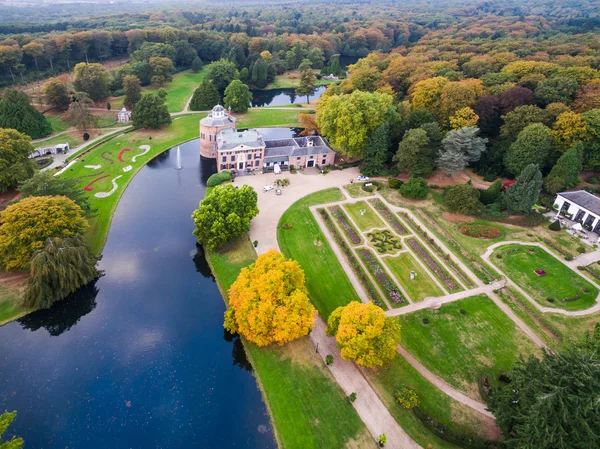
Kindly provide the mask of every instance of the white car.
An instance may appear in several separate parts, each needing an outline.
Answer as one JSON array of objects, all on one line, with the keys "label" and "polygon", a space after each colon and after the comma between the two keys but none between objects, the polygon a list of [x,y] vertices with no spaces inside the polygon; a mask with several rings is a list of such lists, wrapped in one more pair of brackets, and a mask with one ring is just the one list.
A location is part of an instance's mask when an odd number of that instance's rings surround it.
[{"label": "white car", "polygon": [[263,192],[267,192],[274,189],[274,186],[270,185],[267,185],[263,187]]},{"label": "white car", "polygon": [[360,175],[356,177],[357,181],[368,181],[370,178],[366,176],[364,176]]}]

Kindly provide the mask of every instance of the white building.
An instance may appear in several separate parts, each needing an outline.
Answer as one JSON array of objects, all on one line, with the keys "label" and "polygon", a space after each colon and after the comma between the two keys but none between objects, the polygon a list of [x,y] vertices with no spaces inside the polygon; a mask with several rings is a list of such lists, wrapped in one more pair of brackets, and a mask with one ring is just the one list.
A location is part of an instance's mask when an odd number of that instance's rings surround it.
[{"label": "white building", "polygon": [[126,123],[131,121],[131,112],[129,111],[124,107],[118,113],[117,117],[117,121],[122,123]]},{"label": "white building", "polygon": [[62,153],[66,153],[70,148],[68,142],[63,144],[58,144],[54,146],[48,147],[44,147],[36,148],[29,156],[30,159],[37,157],[54,154]]},{"label": "white building", "polygon": [[558,193],[554,203],[554,206],[561,215],[566,215],[574,221],[579,223],[585,228],[592,231],[597,234],[600,234],[600,198],[590,193],[582,190]]}]

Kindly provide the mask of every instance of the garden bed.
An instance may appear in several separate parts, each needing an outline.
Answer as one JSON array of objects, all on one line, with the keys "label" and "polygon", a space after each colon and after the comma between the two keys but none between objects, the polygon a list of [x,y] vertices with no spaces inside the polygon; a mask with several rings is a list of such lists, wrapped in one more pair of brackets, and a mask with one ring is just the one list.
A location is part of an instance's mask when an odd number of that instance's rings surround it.
[{"label": "garden bed", "polygon": [[460,227],[459,232],[464,235],[470,237],[474,238],[489,239],[494,239],[500,237],[501,233],[500,229],[492,226],[474,223],[470,223],[464,225]]},{"label": "garden bed", "polygon": [[379,262],[368,249],[359,249],[357,251],[361,258],[368,268],[390,301],[397,306],[405,303],[405,300],[402,296],[398,287],[392,279],[388,275]]},{"label": "garden bed", "polygon": [[441,282],[451,291],[459,290],[460,288],[447,272],[436,262],[425,248],[415,239],[413,238],[407,240],[409,245],[415,252],[425,263]]},{"label": "garden bed", "polygon": [[344,231],[346,235],[353,244],[357,245],[361,243],[362,239],[359,234],[354,227],[349,221],[348,218],[340,207],[341,206],[331,206],[330,209],[333,216],[334,216],[338,223]]},{"label": "garden bed", "polygon": [[375,208],[386,220],[390,225],[397,233],[401,235],[405,235],[409,234],[408,230],[404,227],[398,219],[387,207],[380,199],[375,199],[370,201]]},{"label": "garden bed", "polygon": [[401,240],[394,234],[390,230],[384,229],[386,230],[378,230],[370,232],[366,234],[369,239],[369,244],[375,248],[379,254],[390,254],[395,253],[402,248]]}]

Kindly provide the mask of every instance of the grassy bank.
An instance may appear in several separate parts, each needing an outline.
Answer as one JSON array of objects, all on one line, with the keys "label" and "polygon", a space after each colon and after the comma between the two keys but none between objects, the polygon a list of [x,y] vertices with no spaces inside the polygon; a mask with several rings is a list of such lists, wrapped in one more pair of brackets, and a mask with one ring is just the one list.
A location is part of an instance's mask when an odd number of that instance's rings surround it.
[{"label": "grassy bank", "polygon": [[30,312],[22,304],[22,292],[20,288],[9,283],[2,283],[0,286],[0,326],[1,326],[15,320]]}]

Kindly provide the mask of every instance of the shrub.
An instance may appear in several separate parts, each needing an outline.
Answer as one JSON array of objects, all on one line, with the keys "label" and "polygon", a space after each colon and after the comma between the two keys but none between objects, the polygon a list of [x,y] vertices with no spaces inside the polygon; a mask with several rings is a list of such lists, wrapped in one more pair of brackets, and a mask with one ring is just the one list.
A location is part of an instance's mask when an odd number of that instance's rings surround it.
[{"label": "shrub", "polygon": [[596,176],[593,176],[587,179],[588,184],[589,183],[592,184],[599,184],[600,182],[600,177]]},{"label": "shrub", "polygon": [[387,436],[385,434],[381,434],[379,437],[379,442],[380,446],[384,446],[387,442]]},{"label": "shrub", "polygon": [[395,178],[390,178],[388,181],[388,186],[392,189],[398,189],[403,185],[403,181],[399,179]]},{"label": "shrub", "polygon": [[470,223],[472,224],[464,224],[459,230],[460,233],[467,236],[475,238],[480,238],[491,239],[499,237],[501,235],[501,231],[497,228],[487,225]]},{"label": "shrub", "polygon": [[348,398],[351,403],[355,401],[357,397],[357,396],[356,392],[352,392],[348,397]]},{"label": "shrub", "polygon": [[86,131],[83,135],[83,139],[84,141],[88,141],[90,137],[90,136]]},{"label": "shrub", "polygon": [[570,255],[570,254],[566,254],[568,255],[564,255],[566,256],[564,257],[566,261],[572,261],[574,259],[573,256]]},{"label": "shrub", "polygon": [[333,364],[334,360],[333,356],[330,354],[328,354],[325,359],[326,363],[328,366]]},{"label": "shrub", "polygon": [[207,187],[214,187],[223,183],[223,182],[230,181],[232,177],[231,172],[227,171],[223,171],[223,172],[213,174],[208,178],[207,183],[206,182]]},{"label": "shrub", "polygon": [[429,319],[427,318],[423,318],[422,321],[424,325],[425,323],[425,325],[429,324]]},{"label": "shrub", "polygon": [[409,410],[419,406],[420,402],[418,396],[415,391],[409,388],[403,387],[395,393],[395,398],[396,402],[404,408]]},{"label": "shrub", "polygon": [[480,194],[478,190],[469,184],[462,184],[460,185],[456,185],[446,190],[443,201],[447,209],[451,212],[455,212],[467,215],[475,215],[481,207],[481,204],[479,200]]},{"label": "shrub", "polygon": [[429,191],[427,186],[427,182],[422,178],[411,178],[399,188],[399,192],[403,197],[415,199],[424,199],[427,195]]},{"label": "shrub", "polygon": [[561,230],[561,226],[559,220],[555,220],[548,226],[549,230],[555,231],[559,231]]},{"label": "shrub", "polygon": [[584,245],[580,245],[577,247],[577,251],[582,254],[586,252],[586,247]]},{"label": "shrub", "polygon": [[554,298],[548,297],[547,300],[548,302],[553,303],[555,301]]},{"label": "shrub", "polygon": [[282,229],[287,229],[285,230],[291,229],[293,228],[293,224],[287,222],[282,224]]},{"label": "shrub", "polygon": [[117,97],[124,96],[125,94],[125,90],[123,89],[118,89],[114,91],[113,90],[112,96]]},{"label": "shrub", "polygon": [[466,315],[467,311],[466,313],[466,310],[462,309],[461,308],[459,312],[463,315]]},{"label": "shrub", "polygon": [[491,184],[488,188],[484,190],[480,190],[480,199],[483,204],[487,205],[491,204],[495,202],[500,198],[502,186],[502,180],[497,180]]}]

